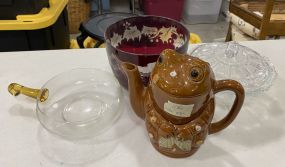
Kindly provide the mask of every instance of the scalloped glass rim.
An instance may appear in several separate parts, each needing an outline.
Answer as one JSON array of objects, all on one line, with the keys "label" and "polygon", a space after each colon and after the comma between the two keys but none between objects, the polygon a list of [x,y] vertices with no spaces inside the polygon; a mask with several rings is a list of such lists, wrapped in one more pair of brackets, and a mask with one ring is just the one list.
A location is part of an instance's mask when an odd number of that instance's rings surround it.
[{"label": "scalloped glass rim", "polygon": [[[233,45],[237,51],[237,52],[241,50],[243,55],[247,55],[244,53],[250,54],[248,53],[254,54],[259,57],[260,62],[264,63],[263,66],[267,68],[265,69],[267,77],[266,79],[260,86],[248,87],[246,83],[246,79],[239,78],[241,79],[235,79],[236,80],[240,82],[244,87],[247,94],[256,94],[269,90],[278,74],[274,66],[267,57],[261,55],[255,51],[251,49],[236,42],[230,42],[226,43],[220,42],[214,42],[216,43],[203,44],[199,46],[192,51],[191,55],[202,59],[205,61],[209,62],[211,64],[209,60],[212,58],[207,57],[207,55],[202,56],[201,54],[206,51],[210,49],[212,49],[211,53],[215,54],[216,53],[215,48],[221,47],[225,47],[226,49],[229,45]],[[219,63],[223,63],[223,65],[229,69],[230,69],[230,62],[226,63],[224,62],[226,61],[219,61]],[[221,78],[216,78],[219,79],[234,79],[232,78],[226,75]],[[215,74],[215,69],[216,68],[212,67]],[[243,64],[239,63],[244,66],[247,64]],[[213,57],[215,55],[209,54]],[[249,80],[248,78],[248,82],[250,82]]]}]

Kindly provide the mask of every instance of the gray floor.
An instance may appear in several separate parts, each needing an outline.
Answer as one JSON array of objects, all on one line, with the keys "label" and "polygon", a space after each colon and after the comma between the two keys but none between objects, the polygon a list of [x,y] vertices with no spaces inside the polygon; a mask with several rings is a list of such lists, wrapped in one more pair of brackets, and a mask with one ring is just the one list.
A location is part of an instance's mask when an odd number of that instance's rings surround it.
[{"label": "gray floor", "polygon": [[185,25],[191,33],[192,32],[198,34],[201,38],[203,42],[208,42],[221,41],[225,41],[226,33],[227,35],[228,25],[229,25],[227,21],[225,20],[223,16],[220,16],[219,20],[217,23],[213,24],[203,24],[189,25]]},{"label": "gray floor", "polygon": [[[191,32],[198,34],[201,38],[203,42],[209,42],[220,41],[224,41],[227,32],[228,26],[228,21],[227,23],[223,16],[220,16],[219,21],[215,24],[202,24],[190,25],[184,24],[189,30]],[[130,9],[129,4],[129,0],[110,0],[111,11],[122,12],[131,12]],[[136,13],[142,13],[138,10],[136,10]]]}]

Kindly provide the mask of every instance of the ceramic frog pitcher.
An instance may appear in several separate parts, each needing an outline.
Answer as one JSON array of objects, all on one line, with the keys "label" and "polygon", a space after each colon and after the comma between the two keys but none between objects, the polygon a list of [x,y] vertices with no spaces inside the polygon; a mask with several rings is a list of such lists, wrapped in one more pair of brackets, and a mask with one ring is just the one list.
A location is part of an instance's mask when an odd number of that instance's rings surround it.
[{"label": "ceramic frog pitcher", "polygon": [[[168,49],[161,53],[151,74],[148,87],[144,87],[137,67],[133,64],[127,63],[122,64],[124,70],[128,77],[129,86],[130,100],[133,109],[138,116],[145,120],[147,129],[151,143],[159,152],[168,156],[177,158],[190,156],[197,151],[204,142],[208,134],[219,132],[228,126],[235,119],[241,108],[245,97],[244,90],[241,84],[233,80],[222,80],[216,81],[209,64],[195,57],[182,55],[172,50]],[[234,92],[236,97],[233,106],[227,115],[218,122],[212,123],[215,110],[215,94],[226,90]]]}]

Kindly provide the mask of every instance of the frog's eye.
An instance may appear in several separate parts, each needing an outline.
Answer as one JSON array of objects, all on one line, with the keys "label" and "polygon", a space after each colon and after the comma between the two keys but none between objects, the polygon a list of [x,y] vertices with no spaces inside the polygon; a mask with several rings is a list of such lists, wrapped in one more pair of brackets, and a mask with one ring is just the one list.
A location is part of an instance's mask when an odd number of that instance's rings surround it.
[{"label": "frog's eye", "polygon": [[202,69],[199,67],[193,67],[190,71],[190,79],[195,82],[199,82],[200,81],[204,78],[204,74]]},{"label": "frog's eye", "polygon": [[163,57],[161,56],[160,55],[158,59],[158,63],[160,66],[163,62]]}]

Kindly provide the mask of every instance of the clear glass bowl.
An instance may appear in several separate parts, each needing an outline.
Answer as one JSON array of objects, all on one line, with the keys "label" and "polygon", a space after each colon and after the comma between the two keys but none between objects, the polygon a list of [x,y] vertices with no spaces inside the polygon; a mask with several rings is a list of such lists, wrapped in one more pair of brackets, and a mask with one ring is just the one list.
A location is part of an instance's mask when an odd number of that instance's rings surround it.
[{"label": "clear glass bowl", "polygon": [[196,48],[191,54],[193,56],[198,57],[207,62],[209,62],[215,74],[216,80],[225,79],[232,79],[240,82],[243,86],[247,94],[254,94],[262,92],[268,90],[271,86],[273,81],[277,74],[275,69],[272,63],[270,63],[269,59],[263,56],[251,49],[247,47],[241,45],[235,42],[229,42],[227,43],[214,43],[204,44]]},{"label": "clear glass bowl", "polygon": [[70,138],[82,138],[94,136],[104,131],[114,123],[120,115],[122,111],[121,105],[122,97],[122,90],[116,78],[110,73],[95,69],[75,69],[58,75],[51,79],[42,87],[42,91],[48,88],[49,95],[47,99],[43,102],[40,101],[39,96],[37,102],[37,116],[42,125],[48,130],[58,135]]}]

